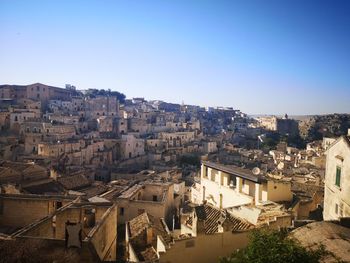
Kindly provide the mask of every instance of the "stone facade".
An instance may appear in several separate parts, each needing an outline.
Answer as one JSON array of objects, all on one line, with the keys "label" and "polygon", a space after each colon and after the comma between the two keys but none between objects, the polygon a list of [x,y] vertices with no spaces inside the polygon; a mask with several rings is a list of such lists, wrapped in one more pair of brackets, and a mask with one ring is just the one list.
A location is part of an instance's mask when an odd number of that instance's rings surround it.
[{"label": "stone facade", "polygon": [[324,209],[323,216],[325,220],[338,220],[343,217],[349,217],[350,215],[350,142],[348,137],[344,136],[338,139],[328,148],[327,153],[326,161],[325,184]]}]

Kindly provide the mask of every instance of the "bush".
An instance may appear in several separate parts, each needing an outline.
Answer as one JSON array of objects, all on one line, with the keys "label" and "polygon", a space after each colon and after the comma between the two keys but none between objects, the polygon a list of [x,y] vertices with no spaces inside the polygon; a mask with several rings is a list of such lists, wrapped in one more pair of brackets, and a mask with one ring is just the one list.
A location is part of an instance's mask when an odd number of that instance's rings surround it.
[{"label": "bush", "polygon": [[180,160],[180,164],[183,165],[192,165],[198,167],[200,167],[201,162],[200,161],[200,157],[197,155],[185,155],[181,156]]},{"label": "bush", "polygon": [[293,263],[317,263],[329,253],[321,246],[316,250],[308,250],[300,245],[297,241],[287,237],[287,232],[283,231],[261,230],[254,230],[249,237],[250,242],[246,248],[234,253],[228,257],[220,259],[219,263],[286,263],[284,262]]}]

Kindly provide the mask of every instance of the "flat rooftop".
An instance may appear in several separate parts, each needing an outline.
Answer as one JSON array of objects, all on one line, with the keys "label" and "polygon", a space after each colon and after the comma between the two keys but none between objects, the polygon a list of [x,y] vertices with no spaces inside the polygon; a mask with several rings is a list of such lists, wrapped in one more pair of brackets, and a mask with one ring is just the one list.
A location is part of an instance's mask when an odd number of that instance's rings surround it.
[{"label": "flat rooftop", "polygon": [[242,168],[232,165],[226,165],[215,163],[208,161],[202,161],[202,165],[203,164],[208,167],[218,170],[222,171],[229,174],[240,177],[244,179],[258,183],[266,182],[267,180],[265,176],[261,174],[257,175],[253,174],[253,173],[250,169],[246,169]]}]

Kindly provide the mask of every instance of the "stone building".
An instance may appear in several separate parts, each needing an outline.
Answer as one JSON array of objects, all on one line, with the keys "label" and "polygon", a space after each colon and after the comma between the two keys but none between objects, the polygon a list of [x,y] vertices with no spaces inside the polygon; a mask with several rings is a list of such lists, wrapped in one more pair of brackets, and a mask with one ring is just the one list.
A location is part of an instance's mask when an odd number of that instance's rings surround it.
[{"label": "stone building", "polygon": [[70,100],[73,91],[68,89],[64,89],[56,87],[46,85],[39,83],[28,85],[19,86],[21,85],[0,85],[0,91],[1,97],[5,98],[20,99],[31,99],[41,101],[42,107],[46,107],[50,99]]},{"label": "stone building", "polygon": [[275,131],[281,134],[286,135],[290,135],[294,136],[299,134],[299,125],[297,121],[292,119],[289,119],[287,113],[284,118],[279,118],[275,116],[269,117],[263,117],[257,118],[261,128],[262,127],[271,131]]},{"label": "stone building", "polygon": [[127,134],[129,135],[122,135],[120,150],[120,153],[121,159],[127,159],[141,156],[145,154],[145,149],[144,151],[145,144],[144,139],[141,139],[137,138],[133,135]]},{"label": "stone building", "polygon": [[102,96],[98,96],[94,98],[90,98],[85,101],[85,108],[87,112],[87,116],[88,116],[95,119],[101,116],[118,116],[119,112],[119,103],[116,97]]},{"label": "stone building", "polygon": [[330,145],[326,153],[325,189],[324,202],[324,210],[323,214],[324,220],[338,220],[343,217],[350,217],[350,140],[348,136],[342,136]]},{"label": "stone building", "polygon": [[[125,191],[119,196],[113,200],[118,204],[119,210],[118,223],[124,223],[141,214],[146,212],[156,218],[163,218],[168,225],[168,226],[172,226],[173,222],[173,217],[175,214],[174,189],[174,185],[171,183],[166,183],[146,182],[144,183],[136,184]],[[104,198],[104,195],[100,196]]]},{"label": "stone building", "polygon": [[172,132],[174,133],[166,132],[161,132],[160,134],[159,132],[158,138],[167,142],[170,148],[171,147],[178,147],[182,146],[187,143],[191,142],[195,140],[195,132]]},{"label": "stone building", "polygon": [[16,195],[18,197],[0,195],[0,202],[3,213],[0,213],[0,229],[8,231],[2,235],[7,235],[6,241],[2,242],[2,246],[7,242],[15,246],[20,241],[26,241],[31,245],[37,241],[40,241],[40,245],[31,247],[33,253],[43,253],[51,256],[51,261],[66,256],[68,251],[70,251],[70,258],[69,262],[97,262],[116,261],[117,249],[117,206],[108,202],[92,203],[80,200],[79,198],[75,200],[68,197],[56,196]]},{"label": "stone building", "polygon": [[46,168],[33,163],[14,162],[8,161],[0,161],[0,185],[3,184],[11,183],[15,184],[19,184],[35,180],[44,179],[48,179],[48,171]]},{"label": "stone building", "polygon": [[36,118],[40,117],[40,113],[39,115],[35,112],[28,110],[20,110],[18,109],[10,113],[10,129],[15,132],[18,133],[20,132],[21,126],[24,122],[32,120]]},{"label": "stone building", "polygon": [[201,168],[201,179],[200,194],[201,200],[192,200],[193,202],[198,203],[205,201],[212,204],[217,207],[222,208],[251,204],[259,204],[268,201],[278,202],[285,201],[291,201],[292,199],[291,185],[290,181],[278,180],[271,179],[259,173],[254,174],[251,170],[240,168],[235,166],[223,165],[205,161],[203,161]]},{"label": "stone building", "polygon": [[205,153],[210,153],[217,152],[218,149],[217,142],[213,141],[214,142],[204,142],[203,145],[203,149]]}]

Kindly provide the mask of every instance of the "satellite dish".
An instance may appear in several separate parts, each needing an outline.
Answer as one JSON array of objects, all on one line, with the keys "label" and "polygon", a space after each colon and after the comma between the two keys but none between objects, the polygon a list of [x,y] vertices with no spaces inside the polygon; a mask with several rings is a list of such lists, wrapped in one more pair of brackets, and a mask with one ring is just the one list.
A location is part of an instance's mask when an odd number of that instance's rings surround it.
[{"label": "satellite dish", "polygon": [[259,175],[261,171],[258,167],[254,167],[252,170],[252,173],[255,175]]}]

